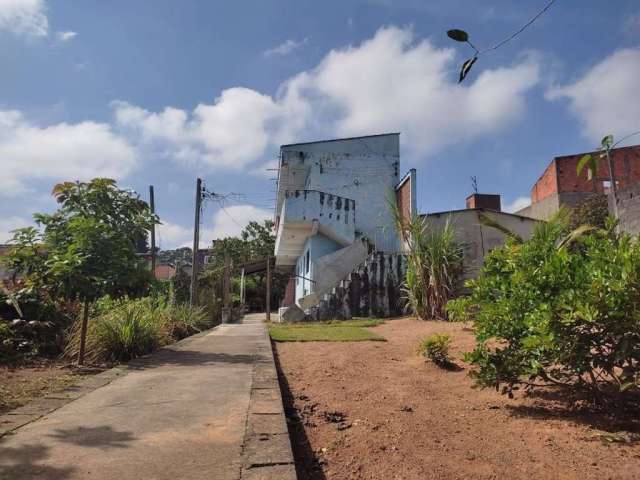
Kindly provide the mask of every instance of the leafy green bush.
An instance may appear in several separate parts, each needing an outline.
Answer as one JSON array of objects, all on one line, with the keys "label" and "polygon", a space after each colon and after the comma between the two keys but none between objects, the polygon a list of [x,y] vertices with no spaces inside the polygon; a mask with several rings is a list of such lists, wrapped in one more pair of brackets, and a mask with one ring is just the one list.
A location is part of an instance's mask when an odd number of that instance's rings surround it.
[{"label": "leafy green bush", "polygon": [[607,228],[596,230],[583,227],[570,232],[568,215],[563,213],[553,220],[539,225],[529,241],[519,242],[511,237],[504,247],[493,250],[486,258],[481,274],[476,280],[468,282],[471,296],[451,301],[448,306],[449,314],[460,320],[473,319],[478,345],[465,358],[477,367],[474,375],[478,385],[502,388],[502,392],[510,395],[522,385],[530,388],[553,385],[588,392],[599,402],[636,399],[640,389],[640,244],[625,234],[618,234],[612,222],[607,222]]},{"label": "leafy green bush", "polygon": [[30,289],[22,288],[11,291],[0,288],[0,362],[7,363],[14,363],[29,359],[36,356],[45,356],[52,357],[60,354],[64,343],[64,332],[70,323],[69,318],[52,302],[40,296]]},{"label": "leafy green bush", "polygon": [[450,346],[452,342],[452,337],[448,334],[434,334],[422,340],[418,347],[418,354],[427,358],[437,365],[442,366],[447,365],[451,363],[449,352]]}]

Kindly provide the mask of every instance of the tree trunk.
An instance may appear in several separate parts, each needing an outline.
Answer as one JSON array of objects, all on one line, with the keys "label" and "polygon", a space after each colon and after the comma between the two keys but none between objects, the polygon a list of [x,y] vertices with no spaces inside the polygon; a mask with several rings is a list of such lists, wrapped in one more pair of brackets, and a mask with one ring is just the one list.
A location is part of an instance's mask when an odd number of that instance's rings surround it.
[{"label": "tree trunk", "polygon": [[80,338],[80,343],[77,362],[78,366],[82,366],[84,364],[85,350],[87,330],[89,311],[89,301],[85,299],[83,309]]}]

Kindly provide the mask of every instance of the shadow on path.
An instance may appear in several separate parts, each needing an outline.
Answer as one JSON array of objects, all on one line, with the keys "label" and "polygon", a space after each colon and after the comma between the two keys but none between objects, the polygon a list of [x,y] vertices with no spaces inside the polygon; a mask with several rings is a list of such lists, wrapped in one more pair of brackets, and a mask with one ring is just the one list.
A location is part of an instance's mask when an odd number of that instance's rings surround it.
[{"label": "shadow on path", "polygon": [[140,358],[129,362],[127,369],[138,370],[168,366],[201,366],[219,364],[250,364],[254,361],[252,355],[238,354],[232,354],[186,350],[165,350],[144,358]]},{"label": "shadow on path", "polygon": [[71,474],[76,470],[72,467],[58,467],[43,465],[38,464],[47,459],[48,455],[49,447],[40,444],[36,445],[27,445],[15,447],[5,447],[3,445],[9,437],[0,438],[0,480],[38,479],[55,480],[63,480],[69,478]]},{"label": "shadow on path", "polygon": [[110,448],[126,448],[128,443],[136,439],[130,432],[114,430],[112,427],[105,425],[96,427],[80,427],[68,429],[57,429],[49,437],[61,442],[68,443],[83,447]]},{"label": "shadow on path", "polygon": [[294,399],[287,380],[282,370],[276,346],[272,343],[273,353],[283,399],[284,409],[294,456],[297,476],[298,480],[326,480],[322,467],[310,444],[303,425],[294,405]]}]

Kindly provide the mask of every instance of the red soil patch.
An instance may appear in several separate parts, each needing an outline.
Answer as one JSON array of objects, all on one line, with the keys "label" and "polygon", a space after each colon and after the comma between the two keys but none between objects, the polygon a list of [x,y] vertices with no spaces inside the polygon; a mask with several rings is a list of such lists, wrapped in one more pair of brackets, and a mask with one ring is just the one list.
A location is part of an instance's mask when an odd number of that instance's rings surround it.
[{"label": "red soil patch", "polygon": [[[640,441],[621,429],[631,427],[601,415],[572,412],[563,404],[548,398],[521,397],[511,400],[491,390],[472,389],[467,366],[460,359],[462,352],[470,350],[474,344],[472,333],[459,324],[400,319],[389,321],[373,330],[386,338],[388,342],[332,343],[277,343],[276,348],[285,403],[300,479],[401,479],[405,480],[420,479],[640,479]],[[453,335],[452,356],[462,369],[456,371],[443,370],[417,356],[416,345],[423,336],[447,331]]]},{"label": "red soil patch", "polygon": [[27,403],[31,400],[48,394],[64,388],[77,382],[86,374],[71,369],[67,366],[54,361],[44,361],[26,366],[14,367],[0,366],[0,414],[4,413]]}]

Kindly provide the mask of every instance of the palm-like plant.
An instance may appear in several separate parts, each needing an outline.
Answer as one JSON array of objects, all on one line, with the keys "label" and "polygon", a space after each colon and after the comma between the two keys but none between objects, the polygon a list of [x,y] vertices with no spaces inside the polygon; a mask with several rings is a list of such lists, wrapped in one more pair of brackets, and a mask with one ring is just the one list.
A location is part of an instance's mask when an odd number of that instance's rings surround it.
[{"label": "palm-like plant", "polygon": [[463,248],[456,240],[454,230],[448,219],[443,228],[434,228],[424,221],[422,217],[405,218],[401,216],[396,206],[392,204],[397,226],[405,243],[407,252],[407,272],[403,290],[408,309],[421,319],[438,319],[443,320],[447,318],[445,307],[448,301],[454,296],[463,267]]}]

